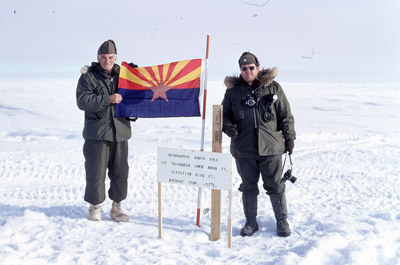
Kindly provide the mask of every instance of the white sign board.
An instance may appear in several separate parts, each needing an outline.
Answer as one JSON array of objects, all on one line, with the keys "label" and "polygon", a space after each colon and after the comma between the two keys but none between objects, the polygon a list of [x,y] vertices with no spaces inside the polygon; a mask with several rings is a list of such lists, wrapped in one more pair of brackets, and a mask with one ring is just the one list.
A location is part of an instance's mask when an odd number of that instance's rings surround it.
[{"label": "white sign board", "polygon": [[178,149],[162,148],[158,148],[157,167],[157,174],[159,182],[185,185],[222,190],[230,190],[231,184],[231,163],[232,159],[230,154],[197,151]]}]

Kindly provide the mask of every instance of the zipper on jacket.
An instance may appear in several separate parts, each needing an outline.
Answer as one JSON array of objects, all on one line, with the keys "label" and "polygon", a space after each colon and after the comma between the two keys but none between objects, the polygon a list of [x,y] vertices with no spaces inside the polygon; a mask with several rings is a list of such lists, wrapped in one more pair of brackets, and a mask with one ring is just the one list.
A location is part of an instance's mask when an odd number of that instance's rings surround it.
[{"label": "zipper on jacket", "polygon": [[114,87],[114,77],[112,77],[114,76],[110,77],[110,82],[111,80],[110,84],[110,88],[111,94],[112,94],[116,93]]},{"label": "zipper on jacket", "polygon": [[257,117],[257,111],[256,111],[258,107],[258,101],[259,101],[258,97],[258,93],[256,93],[257,91],[256,92],[257,88],[256,90],[252,91],[252,94],[255,99],[256,99],[256,103],[253,107],[253,111],[254,123],[254,128],[256,129],[258,128]]},{"label": "zipper on jacket", "polygon": [[257,122],[256,107],[253,108],[254,112],[254,128],[257,128],[258,127]]}]

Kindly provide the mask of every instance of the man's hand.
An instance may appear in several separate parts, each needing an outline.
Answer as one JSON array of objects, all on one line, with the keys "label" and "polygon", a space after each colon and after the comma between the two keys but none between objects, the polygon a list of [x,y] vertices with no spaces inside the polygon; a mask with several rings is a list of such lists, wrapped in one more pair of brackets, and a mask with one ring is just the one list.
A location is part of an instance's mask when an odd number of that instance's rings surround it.
[{"label": "man's hand", "polygon": [[119,104],[122,100],[122,96],[120,94],[116,93],[112,95],[110,95],[110,103],[113,104]]},{"label": "man's hand", "polygon": [[225,127],[223,131],[230,137],[233,138],[237,137],[238,133],[236,127],[236,126],[234,123],[233,125],[229,125]]}]

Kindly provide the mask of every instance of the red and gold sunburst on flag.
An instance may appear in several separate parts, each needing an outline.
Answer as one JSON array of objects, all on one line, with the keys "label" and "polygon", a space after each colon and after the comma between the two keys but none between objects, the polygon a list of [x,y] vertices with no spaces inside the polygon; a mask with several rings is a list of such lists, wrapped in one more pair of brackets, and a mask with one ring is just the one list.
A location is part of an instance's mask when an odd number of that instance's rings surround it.
[{"label": "red and gold sunburst on flag", "polygon": [[154,66],[137,68],[132,68],[125,62],[122,63],[120,72],[119,87],[132,90],[152,90],[154,93],[152,101],[160,97],[167,101],[166,92],[171,89],[181,89],[200,88],[201,67],[202,59],[193,59]]}]

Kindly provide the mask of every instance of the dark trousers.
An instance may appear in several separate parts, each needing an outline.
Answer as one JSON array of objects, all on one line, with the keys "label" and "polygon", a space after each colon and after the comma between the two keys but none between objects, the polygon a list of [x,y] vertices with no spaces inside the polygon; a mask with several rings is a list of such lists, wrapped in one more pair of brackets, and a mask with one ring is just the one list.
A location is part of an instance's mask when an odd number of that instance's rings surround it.
[{"label": "dark trousers", "polygon": [[83,151],[85,159],[86,181],[86,185],[84,198],[88,203],[96,205],[105,201],[105,179],[107,168],[108,170],[108,176],[110,180],[110,187],[108,191],[109,198],[114,201],[119,202],[125,199],[127,195],[128,175],[129,171],[128,160],[128,142],[114,142],[95,140],[90,140],[86,139],[84,144]]},{"label": "dark trousers", "polygon": [[239,191],[250,194],[258,195],[259,191],[258,184],[260,176],[260,173],[263,181],[263,187],[267,192],[268,195],[275,194],[279,194],[284,193],[285,189],[285,184],[281,183],[282,169],[282,155],[273,155],[271,156],[247,157],[236,157],[235,159],[239,175],[241,176],[242,182],[239,188]]}]

